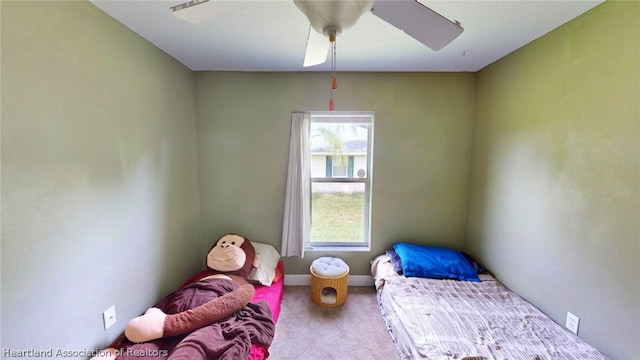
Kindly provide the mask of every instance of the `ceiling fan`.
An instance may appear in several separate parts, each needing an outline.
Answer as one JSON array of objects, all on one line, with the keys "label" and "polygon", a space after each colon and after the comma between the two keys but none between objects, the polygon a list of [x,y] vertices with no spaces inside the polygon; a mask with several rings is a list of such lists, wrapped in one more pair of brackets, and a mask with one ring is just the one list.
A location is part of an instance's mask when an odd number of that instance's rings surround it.
[{"label": "ceiling fan", "polygon": [[[305,52],[304,67],[317,65],[325,62],[330,49],[329,43],[335,44],[335,37],[351,28],[363,14],[369,11],[383,20],[400,29],[413,38],[435,51],[439,50],[459,36],[464,31],[460,23],[448,19],[415,0],[293,0],[295,4],[308,19],[310,23],[309,33]],[[184,3],[170,7],[173,15],[180,19],[193,23],[199,23],[232,11],[238,10],[239,6],[252,6],[250,1],[241,1],[190,0]]]}]

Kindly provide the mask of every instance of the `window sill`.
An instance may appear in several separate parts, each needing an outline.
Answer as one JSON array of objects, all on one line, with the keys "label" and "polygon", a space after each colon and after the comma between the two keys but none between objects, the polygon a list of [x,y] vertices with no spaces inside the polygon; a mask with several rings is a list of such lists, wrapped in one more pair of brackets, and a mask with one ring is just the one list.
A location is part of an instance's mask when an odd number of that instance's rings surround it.
[{"label": "window sill", "polygon": [[370,252],[370,246],[315,246],[317,247],[310,246],[305,249],[305,252]]}]

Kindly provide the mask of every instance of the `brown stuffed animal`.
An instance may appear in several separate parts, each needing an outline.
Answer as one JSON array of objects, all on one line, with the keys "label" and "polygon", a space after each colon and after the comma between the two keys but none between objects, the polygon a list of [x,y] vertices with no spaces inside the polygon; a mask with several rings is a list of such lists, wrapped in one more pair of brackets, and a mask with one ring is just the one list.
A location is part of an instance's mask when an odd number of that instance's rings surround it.
[{"label": "brown stuffed animal", "polygon": [[194,308],[178,313],[168,315],[158,308],[153,307],[148,309],[145,314],[130,321],[125,330],[125,336],[132,342],[139,343],[161,338],[188,333],[221,319],[229,316],[244,307],[256,293],[254,287],[246,282],[246,278],[251,270],[252,266],[257,266],[259,260],[252,245],[249,240],[236,234],[227,234],[218,239],[208,253],[206,263],[210,271],[202,280],[217,278],[231,280],[242,285],[234,290]]}]

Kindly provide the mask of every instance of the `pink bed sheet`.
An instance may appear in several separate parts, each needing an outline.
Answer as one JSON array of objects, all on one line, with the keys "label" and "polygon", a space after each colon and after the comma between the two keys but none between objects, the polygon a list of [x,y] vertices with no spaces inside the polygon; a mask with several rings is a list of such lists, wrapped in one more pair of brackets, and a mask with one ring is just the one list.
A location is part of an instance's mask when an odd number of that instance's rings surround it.
[{"label": "pink bed sheet", "polygon": [[[279,315],[282,301],[283,297],[284,283],[284,276],[282,276],[270,286],[254,285],[256,292],[251,302],[267,301],[272,312],[274,322],[277,322]],[[282,274],[283,263],[279,261],[278,266]]]},{"label": "pink bed sheet", "polygon": [[[270,286],[254,285],[256,292],[251,301],[252,302],[266,301],[271,309],[274,323],[277,323],[280,312],[284,289],[284,274],[281,277]],[[248,360],[263,360],[268,358],[269,354],[268,349],[256,345],[252,345]],[[279,273],[283,274],[283,263],[280,261],[277,265],[279,269]]]}]

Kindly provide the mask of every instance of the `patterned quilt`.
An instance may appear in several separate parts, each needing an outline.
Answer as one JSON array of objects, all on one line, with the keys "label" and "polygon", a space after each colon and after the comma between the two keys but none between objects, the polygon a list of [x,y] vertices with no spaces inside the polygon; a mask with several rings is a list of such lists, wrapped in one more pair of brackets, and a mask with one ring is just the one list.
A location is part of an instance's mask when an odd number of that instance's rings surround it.
[{"label": "patterned quilt", "polygon": [[378,292],[380,307],[402,359],[424,359],[437,360],[452,359],[485,360],[493,359],[568,360],[601,360],[606,358],[594,348],[560,326],[549,317],[508,289],[489,275],[481,275],[481,283],[462,281],[404,277],[395,273],[387,255],[375,259],[372,265],[372,271]]}]

